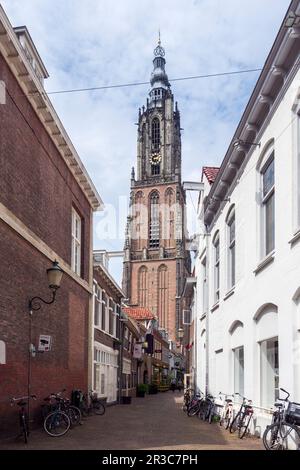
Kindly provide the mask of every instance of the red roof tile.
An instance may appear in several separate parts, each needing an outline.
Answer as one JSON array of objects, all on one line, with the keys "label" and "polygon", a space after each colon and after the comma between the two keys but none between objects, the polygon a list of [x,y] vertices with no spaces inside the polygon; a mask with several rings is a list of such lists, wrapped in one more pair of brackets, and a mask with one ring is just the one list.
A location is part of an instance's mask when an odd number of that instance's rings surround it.
[{"label": "red roof tile", "polygon": [[123,310],[126,314],[135,320],[151,320],[155,318],[154,314],[148,309],[143,307],[124,307]]},{"label": "red roof tile", "polygon": [[215,180],[220,168],[218,167],[203,167],[203,171],[202,175],[204,173],[207,179],[210,184],[213,184]]}]

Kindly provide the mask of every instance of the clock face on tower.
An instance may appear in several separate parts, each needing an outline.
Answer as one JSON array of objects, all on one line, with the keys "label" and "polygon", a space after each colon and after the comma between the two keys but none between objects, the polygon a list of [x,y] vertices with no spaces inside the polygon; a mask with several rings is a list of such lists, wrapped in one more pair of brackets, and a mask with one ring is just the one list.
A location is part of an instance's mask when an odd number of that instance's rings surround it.
[{"label": "clock face on tower", "polygon": [[150,158],[150,162],[152,165],[156,165],[160,163],[161,161],[161,155],[159,153],[156,153],[152,154]]}]

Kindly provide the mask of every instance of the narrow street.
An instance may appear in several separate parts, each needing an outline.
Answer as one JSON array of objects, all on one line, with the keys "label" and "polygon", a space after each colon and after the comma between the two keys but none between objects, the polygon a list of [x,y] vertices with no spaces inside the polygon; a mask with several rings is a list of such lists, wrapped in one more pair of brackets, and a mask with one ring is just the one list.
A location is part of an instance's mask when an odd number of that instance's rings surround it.
[{"label": "narrow street", "polygon": [[21,441],[8,441],[0,445],[0,449],[63,450],[203,450],[263,450],[263,445],[260,439],[249,437],[241,440],[231,435],[217,424],[202,423],[197,417],[189,418],[182,410],[182,394],[169,392],[153,395],[148,395],[144,398],[134,398],[131,405],[121,405],[108,407],[105,416],[93,416],[85,419],[83,425],[72,430],[62,438],[52,438],[47,436],[43,430],[37,430],[31,433],[29,445],[25,446]]}]

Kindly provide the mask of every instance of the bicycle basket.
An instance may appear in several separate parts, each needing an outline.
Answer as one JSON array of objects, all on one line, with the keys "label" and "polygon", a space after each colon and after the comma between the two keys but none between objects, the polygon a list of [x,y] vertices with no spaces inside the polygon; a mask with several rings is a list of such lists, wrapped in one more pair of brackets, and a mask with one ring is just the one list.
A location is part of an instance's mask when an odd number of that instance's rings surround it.
[{"label": "bicycle basket", "polygon": [[292,424],[296,424],[298,427],[300,424],[300,404],[298,403],[290,402],[287,409],[285,419],[288,423]]}]

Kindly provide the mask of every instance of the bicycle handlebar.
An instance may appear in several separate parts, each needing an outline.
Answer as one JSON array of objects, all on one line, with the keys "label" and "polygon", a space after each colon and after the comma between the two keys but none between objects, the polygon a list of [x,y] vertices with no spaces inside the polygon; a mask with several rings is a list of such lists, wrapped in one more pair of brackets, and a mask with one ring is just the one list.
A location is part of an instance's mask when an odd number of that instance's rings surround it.
[{"label": "bicycle handlebar", "polygon": [[11,404],[15,404],[13,403],[23,400],[27,400],[31,398],[35,400],[37,399],[37,396],[35,395],[31,395],[29,396],[25,396],[17,398],[16,397],[12,397],[10,400]]},{"label": "bicycle handlebar", "polygon": [[289,397],[290,397],[290,393],[285,390],[286,389],[280,388],[281,391],[287,394],[286,398],[283,399],[277,398],[281,401],[288,401]]}]

